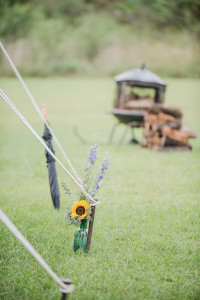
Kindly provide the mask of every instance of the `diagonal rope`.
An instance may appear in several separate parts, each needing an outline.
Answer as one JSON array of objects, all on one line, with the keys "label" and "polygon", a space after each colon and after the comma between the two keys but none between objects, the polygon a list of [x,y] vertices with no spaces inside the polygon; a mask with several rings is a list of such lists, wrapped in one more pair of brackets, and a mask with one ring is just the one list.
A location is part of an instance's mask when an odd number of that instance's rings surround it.
[{"label": "diagonal rope", "polygon": [[54,133],[48,123],[43,116],[40,109],[37,104],[31,93],[21,76],[8,54],[6,50],[3,46],[1,42],[0,41],[0,46],[2,50],[14,71],[17,77],[21,83],[28,96],[39,116],[43,122],[47,127],[51,133],[54,139],[56,144],[63,155],[66,161],[76,177],[79,181],[81,184],[82,182],[82,181],[79,177],[71,162],[67,156],[60,143],[56,137]]},{"label": "diagonal rope", "polygon": [[17,115],[20,119],[32,133],[39,141],[53,158],[54,158],[67,174],[71,179],[77,186],[85,196],[87,198],[91,205],[93,205],[93,206],[99,203],[99,201],[92,198],[85,190],[82,186],[71,174],[60,161],[53,153],[48,147],[45,143],[31,126],[10,100],[0,88],[0,95],[3,99],[9,106]]},{"label": "diagonal rope", "polygon": [[[65,290],[69,289],[68,288],[62,281],[52,270],[44,260],[37,252],[30,243],[23,235],[18,229],[10,220],[2,210],[0,208],[0,219],[8,228],[14,235],[34,257],[46,271],[57,283],[59,286]],[[66,291],[69,292],[71,291]]]}]

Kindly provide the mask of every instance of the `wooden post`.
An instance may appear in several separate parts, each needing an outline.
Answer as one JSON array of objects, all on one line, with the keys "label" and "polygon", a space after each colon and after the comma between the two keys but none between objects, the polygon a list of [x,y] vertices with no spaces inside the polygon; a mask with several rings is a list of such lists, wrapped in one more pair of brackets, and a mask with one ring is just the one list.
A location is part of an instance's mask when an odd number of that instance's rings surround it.
[{"label": "wooden post", "polygon": [[47,109],[46,105],[42,105],[42,110],[43,116],[46,121],[48,120]]},{"label": "wooden post", "polygon": [[88,253],[89,249],[90,251],[91,240],[93,228],[94,220],[96,206],[92,206],[91,211],[92,209],[91,218],[91,219],[89,223],[88,234],[86,249]]},{"label": "wooden post", "polygon": [[66,300],[68,295],[64,293],[62,293],[61,300]]}]

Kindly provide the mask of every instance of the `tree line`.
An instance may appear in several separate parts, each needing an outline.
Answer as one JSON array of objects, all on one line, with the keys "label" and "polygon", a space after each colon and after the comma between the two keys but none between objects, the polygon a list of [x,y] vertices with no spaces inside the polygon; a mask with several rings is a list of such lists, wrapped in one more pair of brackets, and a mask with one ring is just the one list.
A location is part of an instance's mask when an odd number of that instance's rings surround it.
[{"label": "tree line", "polygon": [[45,19],[51,19],[62,18],[67,22],[76,24],[81,16],[92,13],[93,14],[97,14],[100,12],[104,12],[117,22],[122,25],[124,24],[132,26],[140,26],[144,24],[151,24],[151,27],[164,28],[170,28],[178,30],[185,28],[198,35],[199,35],[200,31],[199,21],[200,17],[200,0],[175,0],[171,1],[167,0],[125,0],[121,1],[117,0],[56,0],[58,1],[50,0],[31,0],[0,0],[0,17],[1,21],[0,30],[0,36],[5,37],[16,38],[20,36],[24,36],[29,32],[36,22],[42,18]]}]

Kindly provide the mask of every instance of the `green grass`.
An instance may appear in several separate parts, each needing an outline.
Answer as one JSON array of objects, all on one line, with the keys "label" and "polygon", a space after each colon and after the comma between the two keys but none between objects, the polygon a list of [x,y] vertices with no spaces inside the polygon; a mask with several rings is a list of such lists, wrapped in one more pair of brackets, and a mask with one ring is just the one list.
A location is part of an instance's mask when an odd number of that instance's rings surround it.
[{"label": "green grass", "polygon": [[[75,254],[72,249],[75,227],[67,225],[65,214],[69,201],[60,184],[65,181],[76,193],[76,189],[61,168],[57,166],[61,195],[61,208],[59,212],[54,210],[50,199],[46,165],[43,148],[2,100],[0,121],[1,135],[0,143],[1,167],[0,177],[1,189],[0,206],[33,245],[59,277],[72,278],[76,290],[70,295],[70,299],[110,299],[182,299],[200,299],[200,259],[199,255],[200,245],[200,202],[199,198],[200,188],[200,123],[199,80],[166,79],[168,86],[166,94],[166,103],[176,105],[182,108],[185,122],[197,133],[198,137],[191,141],[193,152],[176,152],[160,153],[127,144],[129,136],[121,147],[116,146],[123,127],[119,128],[112,145],[105,146],[114,118],[106,112],[111,108],[114,95],[114,82],[110,79],[57,78],[45,79],[25,79],[39,105],[47,104],[51,125],[76,169],[82,174],[90,146],[95,141],[99,142],[102,153],[108,151],[112,159],[107,181],[98,196],[102,204],[97,207],[91,250],[87,255],[81,252]],[[60,293],[57,285],[22,246],[3,224],[0,224],[0,299],[60,299]],[[42,136],[43,126],[22,88],[16,79],[1,79],[1,87],[20,110],[40,135]],[[74,133],[75,125],[79,132],[88,142],[84,145]],[[141,132],[136,130],[136,136],[140,136]],[[60,159],[61,156],[56,148],[56,153]]]}]

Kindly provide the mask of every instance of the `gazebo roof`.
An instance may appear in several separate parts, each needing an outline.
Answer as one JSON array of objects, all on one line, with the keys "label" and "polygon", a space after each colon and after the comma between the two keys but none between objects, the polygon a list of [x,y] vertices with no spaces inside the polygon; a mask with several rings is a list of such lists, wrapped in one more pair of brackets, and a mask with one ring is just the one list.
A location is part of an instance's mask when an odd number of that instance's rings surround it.
[{"label": "gazebo roof", "polygon": [[117,83],[122,82],[131,82],[144,84],[151,85],[156,85],[166,86],[166,85],[162,79],[154,73],[146,69],[142,68],[134,68],[136,69],[129,70],[124,72],[120,74],[115,77],[115,80]]}]

